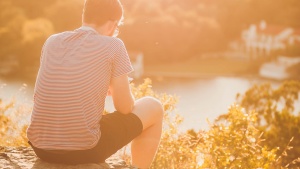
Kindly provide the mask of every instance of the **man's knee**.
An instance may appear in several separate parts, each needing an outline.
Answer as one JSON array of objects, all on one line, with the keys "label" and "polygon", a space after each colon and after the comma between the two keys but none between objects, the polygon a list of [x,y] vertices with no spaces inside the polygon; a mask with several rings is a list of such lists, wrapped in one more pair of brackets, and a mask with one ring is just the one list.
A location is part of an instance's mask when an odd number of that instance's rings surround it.
[{"label": "man's knee", "polygon": [[163,117],[164,109],[162,104],[161,101],[155,98],[150,96],[145,96],[147,97],[143,97],[144,101],[147,102],[148,106],[149,104],[149,108],[153,111],[151,112],[157,116],[157,118],[161,118]]}]

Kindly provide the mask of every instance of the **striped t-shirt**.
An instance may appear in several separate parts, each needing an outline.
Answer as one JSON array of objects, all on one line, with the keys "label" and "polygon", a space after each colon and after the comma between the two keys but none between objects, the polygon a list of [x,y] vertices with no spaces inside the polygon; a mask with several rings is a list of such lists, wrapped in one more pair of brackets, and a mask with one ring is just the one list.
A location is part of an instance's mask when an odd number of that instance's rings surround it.
[{"label": "striped t-shirt", "polygon": [[122,41],[117,38],[99,35],[94,29],[88,27],[82,27],[76,30],[61,33],[50,36],[45,43],[42,52],[39,71],[37,77],[34,92],[34,102],[30,125],[27,131],[27,135],[30,142],[36,147],[48,150],[80,150],[89,149],[95,146],[101,136],[100,127],[99,123],[104,109],[105,101],[111,79],[129,73],[133,70],[125,47]]}]

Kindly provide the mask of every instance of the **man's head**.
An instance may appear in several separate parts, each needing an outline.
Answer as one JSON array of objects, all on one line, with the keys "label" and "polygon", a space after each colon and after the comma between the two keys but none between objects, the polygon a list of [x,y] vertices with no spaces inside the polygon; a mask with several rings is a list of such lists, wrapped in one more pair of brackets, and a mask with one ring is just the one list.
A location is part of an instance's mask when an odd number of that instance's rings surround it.
[{"label": "man's head", "polygon": [[84,24],[95,25],[96,27],[100,27],[108,23],[109,22],[115,24],[115,27],[121,24],[123,17],[123,8],[119,0],[85,0],[85,4],[84,6],[82,19]]}]

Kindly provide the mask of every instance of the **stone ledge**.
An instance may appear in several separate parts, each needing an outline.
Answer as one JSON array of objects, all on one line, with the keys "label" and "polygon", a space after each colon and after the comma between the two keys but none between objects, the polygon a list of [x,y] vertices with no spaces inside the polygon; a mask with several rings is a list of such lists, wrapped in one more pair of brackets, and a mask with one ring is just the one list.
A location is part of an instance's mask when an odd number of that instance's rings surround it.
[{"label": "stone ledge", "polygon": [[69,165],[53,164],[45,162],[37,158],[34,152],[31,148],[27,147],[19,147],[15,148],[11,147],[1,147],[0,145],[0,168],[3,169],[129,169],[125,162],[117,157],[113,156],[110,158],[106,160],[106,163],[98,164],[92,164],[72,165],[74,166]]}]

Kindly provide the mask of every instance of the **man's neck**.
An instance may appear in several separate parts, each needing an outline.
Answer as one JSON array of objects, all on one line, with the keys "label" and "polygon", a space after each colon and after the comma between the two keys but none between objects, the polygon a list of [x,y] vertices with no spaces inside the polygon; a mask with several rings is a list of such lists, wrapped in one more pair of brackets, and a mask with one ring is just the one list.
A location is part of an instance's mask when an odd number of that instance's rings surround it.
[{"label": "man's neck", "polygon": [[98,34],[103,35],[104,35],[104,28],[102,27],[97,27],[97,26],[93,24],[89,24],[83,23],[82,25],[83,27],[87,27],[91,28],[97,32]]}]

